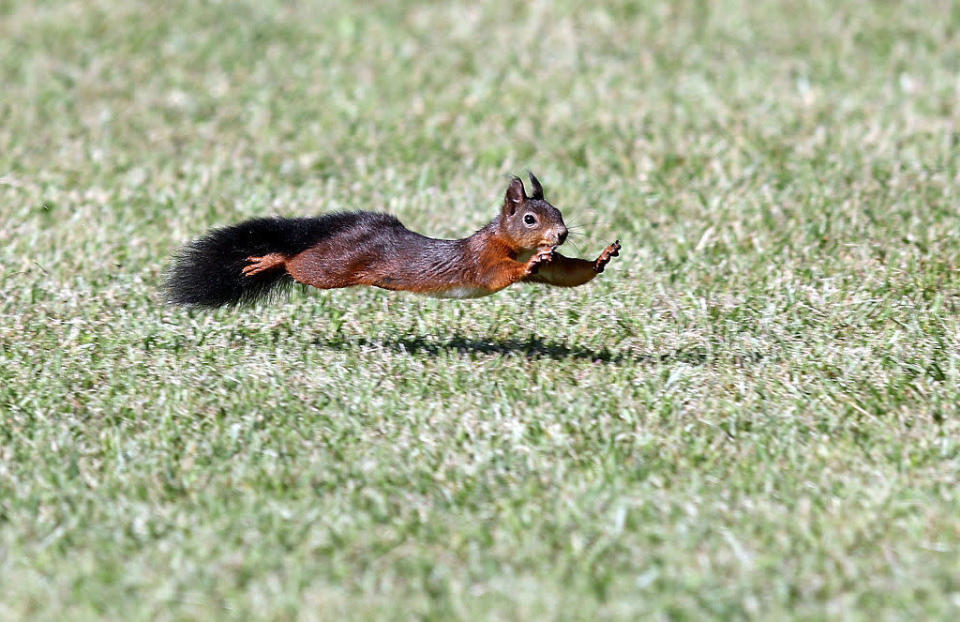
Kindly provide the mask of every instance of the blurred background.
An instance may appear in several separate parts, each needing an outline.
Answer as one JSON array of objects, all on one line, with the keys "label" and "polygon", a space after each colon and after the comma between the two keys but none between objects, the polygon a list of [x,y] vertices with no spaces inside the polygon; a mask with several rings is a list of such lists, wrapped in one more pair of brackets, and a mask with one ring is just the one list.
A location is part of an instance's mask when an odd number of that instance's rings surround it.
[{"label": "blurred background", "polygon": [[487,219],[508,176],[530,168],[541,176],[552,199],[577,222],[634,235],[652,245],[650,226],[663,225],[682,238],[690,222],[729,209],[744,226],[760,226],[787,210],[871,199],[863,209],[884,222],[890,209],[904,210],[891,224],[910,228],[910,202],[890,207],[891,185],[907,186],[911,177],[936,174],[955,164],[958,8],[951,2],[559,2],[421,3],[261,2],[117,3],[83,2],[3,2],[1,29],[2,89],[0,163],[7,241],[23,239],[13,228],[42,214],[79,225],[114,221],[125,248],[110,245],[109,252],[154,258],[161,248],[149,244],[160,235],[183,239],[210,224],[268,212],[305,214],[342,208],[387,209],[448,236]]}]

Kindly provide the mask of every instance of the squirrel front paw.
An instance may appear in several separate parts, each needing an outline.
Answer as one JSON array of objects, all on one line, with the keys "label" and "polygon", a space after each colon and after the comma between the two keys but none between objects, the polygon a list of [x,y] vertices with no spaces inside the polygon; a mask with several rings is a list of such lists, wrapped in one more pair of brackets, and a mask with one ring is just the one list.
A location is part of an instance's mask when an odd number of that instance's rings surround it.
[{"label": "squirrel front paw", "polygon": [[602,273],[612,257],[618,256],[621,245],[619,240],[616,240],[613,244],[609,245],[599,256],[594,263],[593,269],[597,273]]},{"label": "squirrel front paw", "polygon": [[554,252],[552,248],[539,248],[535,254],[527,261],[526,268],[527,276],[532,275],[537,273],[541,265],[548,264],[553,260]]}]

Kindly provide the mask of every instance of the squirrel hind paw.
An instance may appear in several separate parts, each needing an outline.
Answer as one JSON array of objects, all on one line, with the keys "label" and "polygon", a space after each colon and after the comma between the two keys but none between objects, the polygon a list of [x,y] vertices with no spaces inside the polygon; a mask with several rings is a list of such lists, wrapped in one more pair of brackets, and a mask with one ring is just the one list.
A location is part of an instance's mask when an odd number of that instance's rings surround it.
[{"label": "squirrel hind paw", "polygon": [[243,267],[242,272],[244,276],[249,277],[271,270],[279,266],[285,266],[285,258],[279,253],[270,253],[263,256],[255,256],[247,257],[246,260],[249,264]]}]

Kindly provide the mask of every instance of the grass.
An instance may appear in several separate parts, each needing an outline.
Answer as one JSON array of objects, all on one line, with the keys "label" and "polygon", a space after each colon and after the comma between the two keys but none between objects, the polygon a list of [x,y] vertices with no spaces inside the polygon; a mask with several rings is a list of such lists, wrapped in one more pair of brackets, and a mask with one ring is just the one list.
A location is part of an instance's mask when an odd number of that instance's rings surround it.
[{"label": "grass", "polygon": [[[955,619],[960,612],[960,261],[959,10],[948,2],[823,2],[395,3],[216,2],[118,3],[93,1],[0,3],[0,618],[33,620],[100,619]],[[583,226],[569,250],[590,257],[619,237],[625,251],[596,282],[570,292],[518,286],[477,302],[440,301],[370,289],[298,292],[277,304],[199,313],[163,305],[160,289],[170,253],[209,227],[265,214],[305,215],[352,208],[389,210],[414,229],[438,236],[463,236],[493,217],[511,173],[534,169],[568,222]]]}]

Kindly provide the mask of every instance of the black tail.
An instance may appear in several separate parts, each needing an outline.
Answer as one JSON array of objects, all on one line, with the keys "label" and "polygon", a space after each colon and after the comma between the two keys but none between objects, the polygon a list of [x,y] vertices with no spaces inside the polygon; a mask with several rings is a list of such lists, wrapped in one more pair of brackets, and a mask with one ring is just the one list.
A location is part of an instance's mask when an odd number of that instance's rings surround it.
[{"label": "black tail", "polygon": [[186,245],[175,257],[167,279],[166,288],[168,300],[175,304],[191,306],[214,307],[252,302],[266,296],[272,291],[294,282],[282,267],[250,276],[243,275],[242,270],[248,263],[247,258],[276,252],[289,256],[298,254],[324,238],[350,226],[358,219],[355,214],[332,214],[315,218],[265,218],[250,220],[236,225],[215,229]]}]

